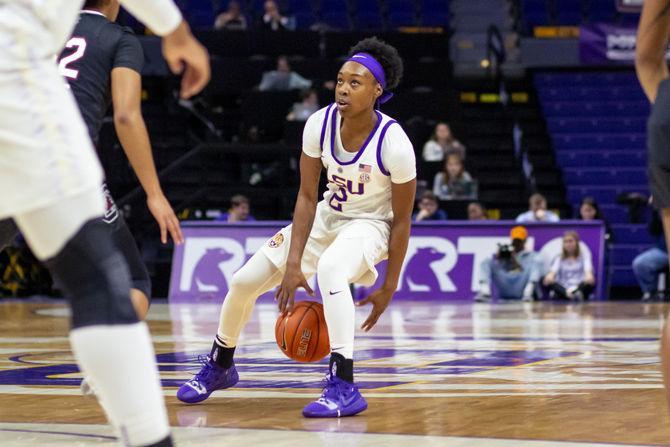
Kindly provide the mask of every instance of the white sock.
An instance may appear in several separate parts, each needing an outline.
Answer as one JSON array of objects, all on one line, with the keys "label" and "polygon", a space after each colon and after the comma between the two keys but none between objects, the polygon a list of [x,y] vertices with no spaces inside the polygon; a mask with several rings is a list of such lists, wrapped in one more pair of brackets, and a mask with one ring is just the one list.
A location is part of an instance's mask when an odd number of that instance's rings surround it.
[{"label": "white sock", "polygon": [[347,279],[345,275],[335,270],[331,270],[329,273],[323,272],[318,277],[318,283],[323,302],[325,315],[331,347],[331,352],[339,353],[347,359],[353,359],[355,326],[355,307]]},{"label": "white sock", "polygon": [[121,440],[125,445],[134,446],[148,445],[159,442],[168,436],[170,432],[155,356],[148,329],[144,321],[139,323],[124,325],[97,325],[74,329],[70,333],[70,340],[74,354],[84,375],[92,379],[109,415],[110,421],[120,433]]}]

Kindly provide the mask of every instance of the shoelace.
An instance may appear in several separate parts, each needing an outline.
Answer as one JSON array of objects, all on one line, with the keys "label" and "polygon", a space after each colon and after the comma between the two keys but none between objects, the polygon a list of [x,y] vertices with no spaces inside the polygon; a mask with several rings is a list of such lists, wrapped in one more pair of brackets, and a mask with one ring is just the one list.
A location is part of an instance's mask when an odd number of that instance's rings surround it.
[{"label": "shoelace", "polygon": [[337,380],[333,380],[332,375],[328,373],[322,381],[323,385],[323,389],[321,397],[326,399],[335,400],[340,393],[341,388],[343,392],[348,388],[345,383]]},{"label": "shoelace", "polygon": [[205,355],[198,355],[198,361],[202,366],[200,370],[196,375],[193,380],[200,381],[207,381],[214,371],[214,370],[209,363],[209,356]]}]

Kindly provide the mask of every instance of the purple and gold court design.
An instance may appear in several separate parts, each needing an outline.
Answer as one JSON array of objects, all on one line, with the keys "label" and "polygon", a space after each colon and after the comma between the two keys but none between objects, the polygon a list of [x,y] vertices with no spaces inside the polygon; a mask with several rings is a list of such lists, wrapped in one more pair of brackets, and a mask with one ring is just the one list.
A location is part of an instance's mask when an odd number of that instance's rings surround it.
[{"label": "purple and gold court design", "polygon": [[[218,304],[154,304],[147,319],[153,336],[170,419],[179,446],[241,445],[298,446],[534,446],[670,445],[670,426],[659,367],[658,338],[669,305],[599,301],[580,304],[547,302],[478,304],[462,301],[411,301],[397,299],[370,333],[357,332],[355,374],[370,409],[355,417],[336,420],[312,420],[301,417],[301,408],[320,393],[320,382],[326,370],[325,363],[299,364],[284,357],[274,342],[275,305],[266,299],[259,302],[239,344],[236,359],[241,378],[237,387],[215,393],[201,405],[184,405],[174,398],[177,386],[199,369],[198,356],[209,351],[218,323]],[[115,438],[96,402],[79,394],[80,375],[70,352],[67,335],[69,312],[61,301],[33,299],[26,301],[1,301],[0,375],[0,446],[41,446],[114,445]],[[359,308],[356,314],[358,325],[366,318],[369,309]]]}]

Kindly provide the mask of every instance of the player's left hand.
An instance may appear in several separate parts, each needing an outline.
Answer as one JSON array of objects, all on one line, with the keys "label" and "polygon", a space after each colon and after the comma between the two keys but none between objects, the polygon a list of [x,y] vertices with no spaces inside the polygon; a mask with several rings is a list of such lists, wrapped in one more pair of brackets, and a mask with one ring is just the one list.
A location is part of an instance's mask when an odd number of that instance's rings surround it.
[{"label": "player's left hand", "polygon": [[163,244],[167,244],[168,240],[168,232],[176,245],[182,244],[184,240],[179,222],[171,206],[166,198],[163,194],[158,194],[153,196],[149,196],[147,199],[148,208],[160,227],[161,241]]},{"label": "player's left hand", "polygon": [[379,318],[386,309],[390,302],[394,294],[394,290],[384,289],[386,288],[380,288],[362,300],[356,303],[357,306],[362,306],[371,303],[373,307],[370,314],[361,327],[366,332],[373,328]]}]

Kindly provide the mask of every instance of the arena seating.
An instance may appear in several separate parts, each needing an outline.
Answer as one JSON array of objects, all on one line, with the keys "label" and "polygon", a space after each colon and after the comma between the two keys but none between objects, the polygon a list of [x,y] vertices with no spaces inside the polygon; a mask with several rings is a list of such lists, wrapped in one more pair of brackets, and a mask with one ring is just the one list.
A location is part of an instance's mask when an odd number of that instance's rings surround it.
[{"label": "arena seating", "polygon": [[584,196],[593,196],[602,206],[605,216],[612,225],[614,236],[614,244],[611,260],[613,270],[612,281],[613,286],[626,286],[635,284],[630,265],[634,257],[654,242],[648,233],[646,225],[629,223],[629,216],[624,206],[616,204],[618,195],[630,192],[648,193],[646,170],[645,125],[649,110],[649,104],[640,87],[634,72],[630,71],[613,72],[559,73],[539,73],[535,75],[535,81],[558,162],[562,169],[569,201],[575,208]]}]

